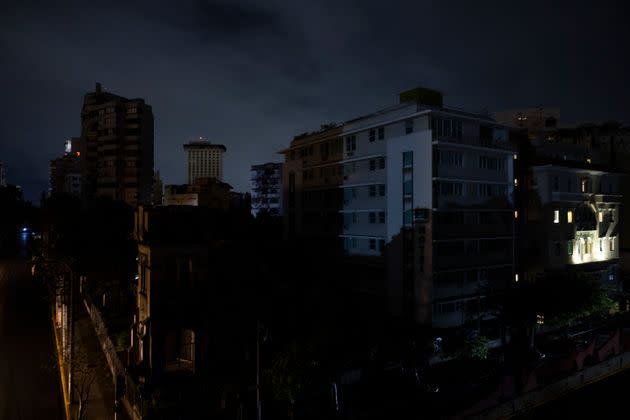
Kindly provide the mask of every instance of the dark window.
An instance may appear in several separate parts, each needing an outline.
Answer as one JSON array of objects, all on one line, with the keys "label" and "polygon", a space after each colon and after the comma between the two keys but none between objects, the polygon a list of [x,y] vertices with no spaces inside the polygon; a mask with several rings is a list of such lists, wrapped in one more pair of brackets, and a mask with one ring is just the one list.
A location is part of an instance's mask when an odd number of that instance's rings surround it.
[{"label": "dark window", "polygon": [[379,212],[379,223],[383,224],[384,222],[385,224],[385,212]]},{"label": "dark window", "polygon": [[375,129],[374,131],[373,129],[369,131],[369,140],[370,142],[374,142],[375,140]]},{"label": "dark window", "polygon": [[380,196],[384,196],[385,194],[385,185],[379,185],[379,194]]},{"label": "dark window", "polygon": [[383,140],[385,136],[385,131],[384,127],[380,127],[379,129],[378,127],[378,138],[379,140]]},{"label": "dark window", "polygon": [[376,223],[376,214],[374,212],[370,212],[369,215],[369,223],[372,224]]},{"label": "dark window", "polygon": [[412,133],[414,130],[414,123],[413,119],[407,119],[409,120],[405,120],[405,133],[408,134]]},{"label": "dark window", "polygon": [[379,169],[384,169],[385,167],[385,158],[379,158]]},{"label": "dark window", "polygon": [[369,239],[369,248],[372,250],[376,249],[376,240],[374,239]]},{"label": "dark window", "polygon": [[370,159],[372,160],[369,160],[369,170],[371,171],[375,171],[376,167],[376,161],[374,159]]},{"label": "dark window", "polygon": [[376,186],[372,185],[370,186],[369,187],[369,195],[370,197],[374,197],[376,194]]},{"label": "dark window", "polygon": [[559,178],[558,176],[554,176],[553,187],[555,192],[559,190]]}]

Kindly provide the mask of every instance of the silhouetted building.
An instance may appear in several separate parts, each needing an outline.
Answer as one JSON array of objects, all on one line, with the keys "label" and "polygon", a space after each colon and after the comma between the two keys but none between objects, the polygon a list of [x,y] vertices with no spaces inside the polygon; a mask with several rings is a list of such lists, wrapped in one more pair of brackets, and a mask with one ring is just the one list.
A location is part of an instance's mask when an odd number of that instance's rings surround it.
[{"label": "silhouetted building", "polygon": [[523,128],[527,130],[530,139],[547,139],[557,131],[560,117],[560,113],[559,109],[538,107],[539,108],[524,108],[495,112],[495,118],[498,122],[515,127]]},{"label": "silhouetted building", "polygon": [[250,214],[251,210],[251,197],[250,193],[236,192],[230,191],[230,209],[241,214]]},{"label": "silhouetted building", "polygon": [[343,181],[341,162],[343,155],[342,127],[332,124],[322,126],[321,130],[311,133],[305,133],[294,137],[288,149],[282,151],[285,158],[282,181],[283,185],[283,226],[285,237],[300,237],[330,241],[340,249],[339,235],[342,227],[342,218],[340,213],[342,202],[342,191],[339,187]]},{"label": "silhouetted building", "polygon": [[4,166],[1,160],[0,163],[0,187],[5,187],[7,184],[6,178],[6,174]]},{"label": "silhouetted building", "polygon": [[226,146],[218,144],[213,144],[207,141],[202,141],[200,137],[200,141],[191,141],[183,146],[187,153],[188,173],[188,184],[194,184],[197,178],[215,178],[221,181],[223,180],[223,155],[226,151]]},{"label": "silhouetted building", "polygon": [[251,166],[251,201],[252,213],[255,217],[261,211],[274,216],[282,216],[282,163],[264,163],[266,164],[254,165]]},{"label": "silhouetted building", "polygon": [[82,190],[82,180],[80,154],[76,149],[78,146],[79,138],[73,138],[64,142],[64,156],[50,161],[50,194],[60,193],[64,193],[80,197]]},{"label": "silhouetted building", "polygon": [[151,203],[153,171],[154,128],[152,108],[142,99],[129,99],[104,91],[98,82],[95,91],[85,95],[81,117],[82,127],[79,150],[82,166],[84,198],[91,199],[99,195],[126,202],[131,205]]},{"label": "silhouetted building", "polygon": [[153,182],[152,201],[152,205],[160,205],[163,203],[164,191],[164,186],[160,174],[159,170],[154,172]]},{"label": "silhouetted building", "polygon": [[163,204],[167,206],[172,205],[179,205],[196,206],[226,210],[230,209],[230,191],[232,188],[229,184],[222,182],[214,178],[196,178],[195,182],[192,186],[187,184],[181,185],[166,185],[164,189],[164,197]]}]

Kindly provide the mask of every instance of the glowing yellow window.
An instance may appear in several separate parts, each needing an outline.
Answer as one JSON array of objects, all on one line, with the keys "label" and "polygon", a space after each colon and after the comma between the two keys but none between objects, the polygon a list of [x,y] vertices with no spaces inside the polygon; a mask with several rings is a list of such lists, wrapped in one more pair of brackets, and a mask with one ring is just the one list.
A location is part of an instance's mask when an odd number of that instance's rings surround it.
[{"label": "glowing yellow window", "polygon": [[603,213],[604,212],[600,211],[598,213],[598,220],[599,222],[603,222]]},{"label": "glowing yellow window", "polygon": [[567,211],[567,223],[572,223],[573,219],[573,215],[572,211]]}]

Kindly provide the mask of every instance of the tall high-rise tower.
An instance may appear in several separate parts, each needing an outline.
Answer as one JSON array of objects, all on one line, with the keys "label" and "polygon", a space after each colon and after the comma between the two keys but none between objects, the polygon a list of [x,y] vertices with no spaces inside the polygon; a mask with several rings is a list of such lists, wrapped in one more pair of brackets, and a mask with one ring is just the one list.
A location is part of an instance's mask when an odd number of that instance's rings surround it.
[{"label": "tall high-rise tower", "polygon": [[85,198],[93,198],[97,196],[104,196],[124,201],[133,206],[140,204],[149,204],[151,200],[154,156],[154,125],[152,108],[139,98],[129,99],[104,91],[98,82],[94,91],[85,95],[81,117],[82,126],[79,150],[82,165],[83,183],[83,194]]},{"label": "tall high-rise tower", "polygon": [[188,184],[194,184],[197,178],[215,178],[221,181],[223,180],[223,155],[226,151],[226,146],[218,144],[213,144],[207,141],[200,140],[189,142],[182,147],[187,151],[188,173]]}]

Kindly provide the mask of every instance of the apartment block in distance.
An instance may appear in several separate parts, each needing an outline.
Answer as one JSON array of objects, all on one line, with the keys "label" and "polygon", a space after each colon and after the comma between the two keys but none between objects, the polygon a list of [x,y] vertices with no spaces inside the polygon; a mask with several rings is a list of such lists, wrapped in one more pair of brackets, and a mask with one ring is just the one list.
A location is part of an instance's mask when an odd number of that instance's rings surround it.
[{"label": "apartment block in distance", "polygon": [[223,155],[226,151],[226,147],[223,145],[210,143],[201,139],[197,141],[194,141],[184,144],[184,149],[187,153],[188,175],[188,185],[194,184],[197,178],[215,178],[221,181],[223,180]]},{"label": "apartment block in distance", "polygon": [[100,83],[96,83],[96,90],[85,95],[81,117],[82,127],[79,150],[82,163],[83,187],[84,198],[90,199],[100,196],[123,201],[133,206],[140,204],[147,204],[151,203],[153,171],[154,127],[152,108],[141,98],[129,99],[104,91]]},{"label": "apartment block in distance", "polygon": [[512,196],[513,188],[513,154],[507,128],[486,115],[471,113],[443,106],[441,93],[430,89],[418,88],[400,94],[400,104],[345,123],[340,134],[344,138],[343,160],[343,181],[340,187],[343,192],[343,229],[340,235],[344,242],[344,249],[349,256],[376,257],[385,255],[387,267],[386,293],[389,311],[393,315],[438,328],[457,327],[472,323],[480,312],[486,291],[501,289],[514,279],[513,231],[514,225]]},{"label": "apartment block in distance", "polygon": [[338,244],[341,231],[341,217],[342,191],[340,187],[343,181],[341,161],[343,157],[342,127],[334,124],[322,125],[320,131],[300,134],[292,140],[289,147],[281,152],[285,158],[283,169],[283,222],[285,237],[317,238]]},{"label": "apartment block in distance", "polygon": [[80,197],[82,189],[82,180],[80,156],[80,152],[75,150],[79,144],[79,138],[74,138],[67,140],[64,144],[64,155],[50,162],[50,194],[61,193],[69,194]]},{"label": "apartment block in distance", "polygon": [[256,165],[251,165],[251,189],[252,213],[255,217],[261,212],[265,212],[270,215],[275,216],[282,216],[282,163],[269,162],[264,164]]}]

